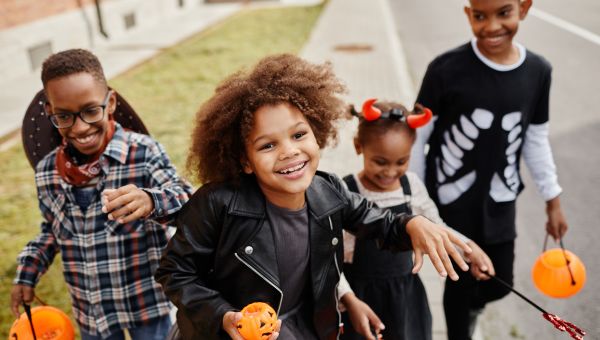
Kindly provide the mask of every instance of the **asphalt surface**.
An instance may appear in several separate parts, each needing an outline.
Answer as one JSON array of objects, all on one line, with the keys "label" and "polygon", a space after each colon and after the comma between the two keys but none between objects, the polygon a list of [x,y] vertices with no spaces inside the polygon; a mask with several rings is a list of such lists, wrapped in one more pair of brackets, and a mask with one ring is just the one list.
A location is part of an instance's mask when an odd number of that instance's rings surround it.
[{"label": "asphalt surface", "polygon": [[[571,228],[564,239],[565,246],[581,258],[587,268],[587,280],[583,289],[576,295],[568,299],[553,299],[539,293],[531,280],[531,268],[542,249],[546,220],[543,201],[538,196],[535,187],[526,170],[522,171],[527,187],[518,200],[518,233],[515,269],[515,288],[550,312],[574,323],[589,332],[585,339],[600,339],[600,273],[600,237],[597,231],[600,212],[596,190],[600,187],[600,174],[597,169],[600,164],[600,95],[597,82],[600,74],[600,3],[596,0],[563,1],[558,0],[534,1],[534,8],[522,24],[516,39],[529,49],[547,58],[554,67],[550,108],[551,112],[550,137],[561,185],[564,190],[560,200]],[[404,47],[413,83],[417,89],[427,65],[435,56],[470,39],[471,33],[462,8],[465,2],[461,0],[390,0],[392,10],[399,36]],[[512,293],[502,300],[489,305],[483,317],[482,332],[485,339],[566,339],[570,336],[556,330],[542,318],[540,313]]]}]

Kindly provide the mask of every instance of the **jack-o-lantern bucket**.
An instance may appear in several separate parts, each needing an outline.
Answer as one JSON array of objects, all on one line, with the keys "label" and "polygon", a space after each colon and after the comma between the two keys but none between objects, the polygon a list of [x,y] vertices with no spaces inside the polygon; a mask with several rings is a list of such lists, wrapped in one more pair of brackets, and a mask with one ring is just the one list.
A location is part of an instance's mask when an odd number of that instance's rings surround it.
[{"label": "jack-o-lantern bucket", "polygon": [[237,326],[239,333],[247,340],[265,340],[269,338],[276,329],[277,315],[274,309],[266,303],[260,302],[256,302],[250,304],[243,308],[241,312],[243,316],[238,323]]},{"label": "jack-o-lantern bucket", "polygon": [[561,248],[556,248],[545,250],[546,242],[544,246],[544,251],[537,259],[532,269],[532,276],[535,286],[544,294],[554,298],[567,298],[579,292],[585,284],[586,278],[586,271],[584,266],[580,259],[573,253],[564,249],[561,239]]},{"label": "jack-o-lantern bucket", "polygon": [[[65,313],[58,309],[50,306],[39,306],[31,309],[31,316],[33,325],[37,339],[60,340],[74,340],[74,328],[69,318]],[[33,336],[31,326],[26,313],[22,313],[20,317],[13,324],[9,333],[9,340],[34,340]]]}]

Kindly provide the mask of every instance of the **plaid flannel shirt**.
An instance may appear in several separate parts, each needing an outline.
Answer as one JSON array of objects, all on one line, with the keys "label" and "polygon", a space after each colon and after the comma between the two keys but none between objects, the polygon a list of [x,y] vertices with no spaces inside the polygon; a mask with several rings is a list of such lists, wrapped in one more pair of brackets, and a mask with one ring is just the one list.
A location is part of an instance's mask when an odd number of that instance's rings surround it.
[{"label": "plaid flannel shirt", "polygon": [[[31,286],[35,286],[58,252],[62,254],[64,276],[73,302],[73,313],[81,329],[90,334],[105,336],[116,331],[141,325],[168,314],[170,309],[169,303],[153,276],[168,240],[167,223],[171,222],[170,216],[181,208],[192,192],[192,187],[179,177],[161,145],[148,136],[126,131],[118,123],[115,133],[101,158],[102,173],[96,187],[96,198],[84,212],[77,205],[71,185],[62,180],[56,169],[56,151],[52,152],[37,164],[35,177],[40,209],[44,219],[41,225],[41,233],[25,247],[18,257],[17,275],[13,283]],[[101,211],[102,205],[99,194],[105,189],[122,187],[130,183],[142,188],[152,196],[155,208],[149,217],[122,225],[107,219],[107,215]]]}]

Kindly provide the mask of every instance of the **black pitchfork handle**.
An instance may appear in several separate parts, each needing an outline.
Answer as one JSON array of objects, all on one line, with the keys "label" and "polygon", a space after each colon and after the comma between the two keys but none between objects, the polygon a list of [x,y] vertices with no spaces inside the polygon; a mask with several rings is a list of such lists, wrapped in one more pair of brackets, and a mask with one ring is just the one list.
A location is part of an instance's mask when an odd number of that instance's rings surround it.
[{"label": "black pitchfork handle", "polygon": [[482,272],[510,290],[514,293],[516,294],[531,305],[543,313],[548,314],[545,310],[525,296],[512,287],[512,286],[501,279],[495,276],[490,274],[486,271],[482,271]]},{"label": "black pitchfork handle", "polygon": [[31,329],[33,337],[34,340],[37,340],[34,327],[32,318],[31,309],[30,305],[23,302],[23,307],[24,309],[30,324]]}]

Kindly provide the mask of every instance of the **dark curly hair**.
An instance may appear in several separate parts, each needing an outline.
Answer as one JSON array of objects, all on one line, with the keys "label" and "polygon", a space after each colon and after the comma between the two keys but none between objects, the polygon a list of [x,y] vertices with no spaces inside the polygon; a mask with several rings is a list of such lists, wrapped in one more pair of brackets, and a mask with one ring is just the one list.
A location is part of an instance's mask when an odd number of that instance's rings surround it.
[{"label": "dark curly hair", "polygon": [[288,103],[298,108],[306,118],[316,138],[319,147],[323,148],[331,142],[337,141],[336,121],[346,116],[345,103],[338,97],[345,92],[345,87],[335,76],[329,63],[321,65],[312,64],[296,56],[289,54],[281,54],[266,57],[258,62],[256,66],[248,71],[240,71],[228,77],[217,87],[213,96],[201,106],[196,116],[196,123],[191,137],[191,145],[187,160],[187,169],[203,183],[229,181],[238,182],[243,171],[241,160],[245,158],[245,141],[253,125],[253,115],[261,106]]},{"label": "dark curly hair", "polygon": [[41,78],[44,88],[50,80],[67,76],[78,73],[85,72],[91,74],[96,80],[105,85],[108,85],[100,62],[96,56],[87,50],[79,49],[69,49],[49,56],[42,64]]},{"label": "dark curly hair", "polygon": [[[416,135],[415,129],[409,127],[405,120],[381,118],[372,121],[368,121],[362,118],[359,118],[358,130],[356,138],[360,144],[365,144],[374,136],[380,136],[391,130],[394,130],[405,133],[408,135],[412,142],[414,142]],[[377,101],[373,106],[384,112],[389,111],[395,108],[403,111],[406,115],[415,113],[407,110],[406,107],[401,104],[395,102]],[[415,107],[415,111],[418,112],[424,107],[416,103]]]}]

